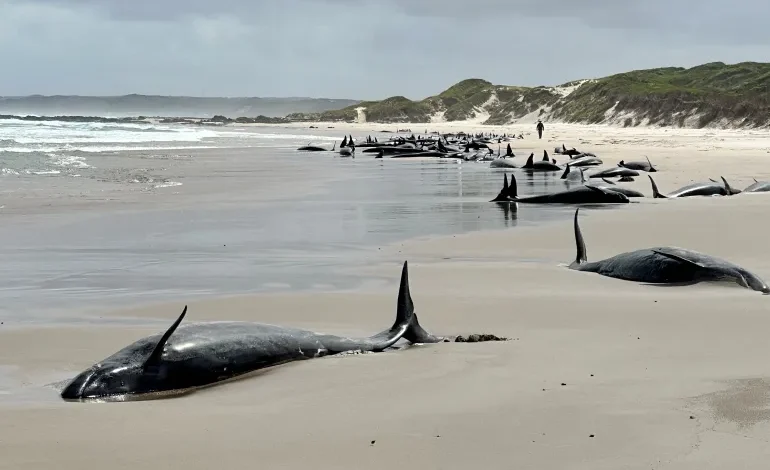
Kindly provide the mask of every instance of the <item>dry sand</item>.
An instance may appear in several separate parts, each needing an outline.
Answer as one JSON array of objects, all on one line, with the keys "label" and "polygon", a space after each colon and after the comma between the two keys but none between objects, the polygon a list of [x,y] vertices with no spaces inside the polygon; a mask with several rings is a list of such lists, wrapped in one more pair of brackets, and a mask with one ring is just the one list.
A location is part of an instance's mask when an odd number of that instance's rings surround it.
[{"label": "dry sand", "polygon": [[[736,286],[707,284],[688,287],[652,287],[565,269],[576,252],[570,221],[543,226],[412,241],[388,247],[365,273],[389,273],[394,280],[391,288],[350,293],[267,295],[191,302],[188,320],[243,319],[286,324],[334,333],[370,334],[392,323],[400,262],[409,259],[412,293],[423,327],[439,335],[485,332],[512,337],[510,342],[472,344],[444,343],[379,354],[333,357],[292,364],[176,399],[112,404],[61,403],[54,389],[39,386],[68,377],[143,335],[158,332],[158,328],[74,328],[0,329],[0,364],[14,366],[7,375],[28,385],[29,393],[0,395],[0,468],[143,468],[228,469],[253,468],[376,469],[395,468],[586,469],[722,469],[732,464],[747,469],[765,469],[770,452],[770,319],[769,297]],[[683,246],[727,258],[770,280],[770,257],[765,250],[770,194],[748,194],[725,198],[693,198],[689,200],[647,200],[615,210],[585,210],[581,219],[590,259],[600,259],[625,250],[657,245]],[[663,191],[720,174],[740,188],[768,176],[769,133],[693,131],[546,125],[547,139],[534,143],[531,136],[513,145],[552,149],[563,142],[597,152],[609,164],[647,154],[661,171],[654,175]],[[176,304],[113,312],[124,315],[173,321],[185,299]],[[350,128],[354,135],[386,127],[364,123]],[[633,184],[650,195],[645,177]],[[424,124],[398,126],[422,129]]]}]

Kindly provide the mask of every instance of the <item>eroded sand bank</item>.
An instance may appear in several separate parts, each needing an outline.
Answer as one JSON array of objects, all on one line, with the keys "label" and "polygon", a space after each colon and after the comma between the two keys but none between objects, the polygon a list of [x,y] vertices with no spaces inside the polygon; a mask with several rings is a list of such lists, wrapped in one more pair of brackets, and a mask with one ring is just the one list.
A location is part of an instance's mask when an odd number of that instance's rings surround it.
[{"label": "eroded sand bank", "polygon": [[[17,366],[3,374],[29,386],[0,397],[0,468],[132,468],[149,465],[160,468],[386,468],[405,468],[715,469],[738,463],[742,468],[765,468],[768,454],[770,389],[769,297],[732,285],[654,287],[571,271],[564,266],[576,255],[571,220],[538,227],[518,227],[505,231],[409,241],[385,248],[363,275],[388,273],[392,286],[353,293],[275,294],[191,302],[187,320],[240,319],[286,324],[335,333],[371,334],[392,323],[400,262],[409,259],[412,293],[423,327],[436,334],[492,333],[513,338],[510,342],[473,344],[445,343],[386,353],[326,358],[280,367],[249,378],[170,400],[106,404],[62,403],[48,383],[66,378],[141,336],[156,332],[172,321],[186,301],[110,313],[148,319],[148,325],[135,327],[0,329],[0,363]],[[682,246],[730,259],[770,281],[770,255],[765,254],[769,194],[748,194],[725,198],[644,201],[618,209],[580,211],[589,259],[600,259],[622,251],[657,245]],[[558,134],[546,148],[565,141],[598,153],[607,162],[638,155],[640,149],[660,149],[658,155],[646,152],[661,171],[653,175],[663,190],[671,190],[690,181],[723,175],[740,188],[770,171],[765,163],[770,137],[755,136],[747,150],[739,137],[687,137],[689,131],[593,130],[592,144],[579,145],[574,128],[551,126]],[[644,178],[632,184],[650,194]],[[538,209],[521,204],[518,211]]]}]

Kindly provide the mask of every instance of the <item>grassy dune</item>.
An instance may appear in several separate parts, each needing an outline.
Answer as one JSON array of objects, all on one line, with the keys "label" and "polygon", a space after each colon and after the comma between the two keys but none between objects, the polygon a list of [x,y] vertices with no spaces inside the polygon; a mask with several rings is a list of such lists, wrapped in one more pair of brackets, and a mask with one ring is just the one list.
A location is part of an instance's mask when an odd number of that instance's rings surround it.
[{"label": "grassy dune", "polygon": [[770,64],[749,62],[729,65],[719,62],[688,68],[671,67],[632,71],[597,79],[578,80],[555,87],[524,87],[495,85],[482,79],[470,79],[460,82],[437,95],[418,101],[396,96],[380,101],[363,102],[341,109],[303,116],[326,121],[354,121],[358,115],[356,108],[363,107],[367,121],[383,123],[396,122],[430,122],[434,119],[457,121],[483,118],[483,123],[500,125],[513,123],[524,117],[575,123],[609,123],[627,126],[648,125],[687,127],[749,127],[766,126],[770,120]]}]

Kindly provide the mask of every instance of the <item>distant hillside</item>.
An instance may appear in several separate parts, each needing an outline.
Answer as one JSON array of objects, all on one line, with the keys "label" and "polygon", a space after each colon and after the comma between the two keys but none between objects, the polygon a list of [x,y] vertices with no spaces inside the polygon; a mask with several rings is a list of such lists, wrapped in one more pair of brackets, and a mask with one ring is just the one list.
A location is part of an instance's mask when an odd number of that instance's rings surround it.
[{"label": "distant hillside", "polygon": [[729,65],[717,61],[688,69],[671,67],[634,71],[596,79],[578,80],[555,87],[523,87],[495,85],[480,79],[465,80],[437,95],[416,102],[398,95],[381,101],[361,102],[341,109],[323,112],[313,116],[287,116],[291,120],[315,119],[324,121],[417,122],[467,121],[498,125],[541,120],[577,123],[601,123],[627,126],[650,125],[688,127],[757,127],[770,125],[770,64],[749,62]]},{"label": "distant hillside", "polygon": [[94,97],[88,96],[47,96],[35,95],[23,97],[0,97],[0,114],[24,115],[29,114],[39,115],[100,116],[122,117],[131,116],[194,117],[210,117],[216,115],[224,115],[232,117],[244,117],[261,115],[271,117],[278,117],[293,113],[319,113],[356,104],[358,100],[340,99],[290,98],[218,98],[155,96],[133,94],[122,96]]}]

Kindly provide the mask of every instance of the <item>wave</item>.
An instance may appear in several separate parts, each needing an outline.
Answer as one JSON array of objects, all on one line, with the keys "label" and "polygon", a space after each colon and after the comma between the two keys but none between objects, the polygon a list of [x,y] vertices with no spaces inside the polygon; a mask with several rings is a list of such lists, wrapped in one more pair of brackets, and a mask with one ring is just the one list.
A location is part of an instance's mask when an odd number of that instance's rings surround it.
[{"label": "wave", "polygon": [[154,185],[154,188],[160,189],[161,188],[175,187],[182,186],[183,183],[180,182],[168,181],[166,182],[165,182]]},{"label": "wave", "polygon": [[57,166],[63,167],[78,168],[92,168],[92,165],[87,164],[85,157],[60,155],[52,154],[50,157],[52,165]]},{"label": "wave", "polygon": [[64,144],[97,143],[111,144],[122,143],[175,142],[201,142],[205,140],[218,137],[219,133],[210,129],[163,126],[148,124],[135,124],[77,123],[63,123],[59,124],[45,123],[31,123],[20,121],[5,121],[0,129],[0,147],[16,145]]},{"label": "wave", "polygon": [[87,146],[75,147],[66,145],[59,147],[44,147],[38,148],[22,147],[0,148],[0,154],[7,153],[52,153],[65,151],[72,152],[97,153],[108,152],[135,151],[181,150],[206,149],[220,148],[216,146],[208,146],[204,145],[198,146],[122,146]]}]

